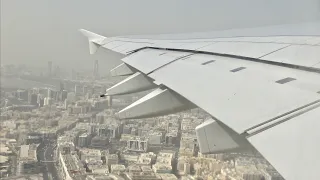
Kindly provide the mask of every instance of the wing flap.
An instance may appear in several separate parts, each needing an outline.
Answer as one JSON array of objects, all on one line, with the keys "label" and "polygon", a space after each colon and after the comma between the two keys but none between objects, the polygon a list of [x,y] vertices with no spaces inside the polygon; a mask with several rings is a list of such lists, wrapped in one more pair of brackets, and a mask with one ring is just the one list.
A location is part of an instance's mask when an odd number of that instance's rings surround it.
[{"label": "wing flap", "polygon": [[320,107],[317,108],[274,127],[249,138],[248,139],[251,144],[280,172],[285,179],[295,180],[308,179],[320,179],[319,166],[320,168],[320,153],[319,155],[320,149],[319,143],[320,135],[319,129],[320,123],[319,119],[320,115]]},{"label": "wing flap", "polygon": [[229,152],[237,152],[240,150],[245,150],[250,149],[251,151],[251,145],[247,141],[245,137],[246,136],[241,136],[236,133],[222,123],[218,121],[211,119],[209,119],[200,125],[195,128],[197,129],[195,129],[198,141],[199,142],[200,152],[204,154],[220,153]]}]

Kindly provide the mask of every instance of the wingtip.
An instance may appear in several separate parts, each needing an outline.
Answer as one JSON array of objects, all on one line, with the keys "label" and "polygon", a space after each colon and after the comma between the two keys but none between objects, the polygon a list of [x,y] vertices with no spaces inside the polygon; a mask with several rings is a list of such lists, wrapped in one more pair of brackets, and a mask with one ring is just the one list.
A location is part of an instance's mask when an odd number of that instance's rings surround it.
[{"label": "wingtip", "polygon": [[87,30],[83,29],[78,29],[79,32],[86,36],[86,34],[89,32]]},{"label": "wingtip", "polygon": [[89,50],[90,54],[94,54],[101,45],[106,37],[102,36],[97,34],[84,29],[79,29],[79,33],[80,31],[84,36],[88,38],[89,44]]},{"label": "wingtip", "polygon": [[100,35],[84,29],[79,29],[77,30],[89,39],[89,40],[98,39],[103,39],[107,37],[105,37]]}]

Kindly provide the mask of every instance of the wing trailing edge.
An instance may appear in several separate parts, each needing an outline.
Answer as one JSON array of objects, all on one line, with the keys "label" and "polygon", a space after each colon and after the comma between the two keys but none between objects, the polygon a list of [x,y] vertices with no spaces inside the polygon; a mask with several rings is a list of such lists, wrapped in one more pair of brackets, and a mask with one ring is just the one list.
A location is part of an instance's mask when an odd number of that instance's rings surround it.
[{"label": "wing trailing edge", "polygon": [[114,68],[110,70],[110,72],[111,76],[115,77],[116,76],[125,76],[134,74],[137,70],[136,70],[130,66],[124,63],[121,64]]},{"label": "wing trailing edge", "polygon": [[139,72],[136,72],[136,73],[130,76],[124,80],[115,85],[108,89],[107,90],[107,95],[118,95],[129,94],[143,91],[148,90],[154,88],[158,87],[156,86],[158,85],[154,84],[152,79],[146,76]]},{"label": "wing trailing edge", "polygon": [[166,88],[161,87],[148,94],[132,104],[117,113],[118,118],[123,119],[127,119],[148,118],[158,116],[166,115],[196,108],[196,106],[192,103],[178,94]]},{"label": "wing trailing edge", "polygon": [[196,127],[195,131],[196,131],[197,138],[199,143],[200,151],[203,154],[210,154],[221,153],[232,152],[249,151],[253,149],[253,148],[247,140],[245,136],[244,135],[240,135],[222,123],[217,120],[211,119],[209,119],[200,125]]}]

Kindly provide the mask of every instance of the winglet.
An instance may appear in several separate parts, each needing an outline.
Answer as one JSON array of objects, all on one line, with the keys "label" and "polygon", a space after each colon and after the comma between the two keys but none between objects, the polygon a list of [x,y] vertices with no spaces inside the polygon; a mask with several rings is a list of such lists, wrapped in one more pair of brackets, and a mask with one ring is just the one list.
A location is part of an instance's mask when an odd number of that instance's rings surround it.
[{"label": "winglet", "polygon": [[103,36],[102,36],[86,30],[82,29],[78,30],[85,36],[88,38],[89,44],[89,48],[90,54],[94,54],[97,50],[102,44],[103,40],[107,38]]}]

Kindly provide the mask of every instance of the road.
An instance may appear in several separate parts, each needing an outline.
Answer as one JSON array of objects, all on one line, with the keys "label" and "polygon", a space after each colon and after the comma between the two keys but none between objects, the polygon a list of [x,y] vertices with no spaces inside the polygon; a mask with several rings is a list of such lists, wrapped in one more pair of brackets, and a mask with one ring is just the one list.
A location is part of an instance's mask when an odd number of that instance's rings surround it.
[{"label": "road", "polygon": [[[56,142],[52,140],[48,139],[46,139],[39,145],[39,149],[38,153],[40,161],[53,161],[54,159],[54,153],[56,146]],[[41,170],[43,174],[43,179],[46,180],[59,180],[59,177],[58,172],[55,166],[55,162],[46,162],[41,164],[43,164],[43,166]]]}]

